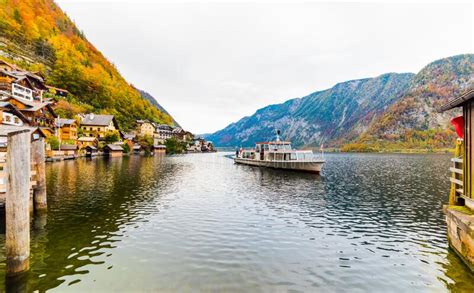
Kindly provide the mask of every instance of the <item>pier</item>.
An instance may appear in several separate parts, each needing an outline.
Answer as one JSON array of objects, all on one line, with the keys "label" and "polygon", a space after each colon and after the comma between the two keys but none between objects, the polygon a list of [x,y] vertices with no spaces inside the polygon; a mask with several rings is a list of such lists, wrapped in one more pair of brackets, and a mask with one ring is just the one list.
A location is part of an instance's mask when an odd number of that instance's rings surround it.
[{"label": "pier", "polygon": [[44,139],[34,127],[16,131],[9,131],[7,134],[7,145],[6,152],[0,153],[0,199],[5,209],[6,235],[5,247],[6,249],[6,272],[7,276],[16,276],[29,270],[30,242],[30,217],[32,212],[44,212],[47,208]]},{"label": "pier", "polygon": [[449,245],[459,256],[468,267],[474,272],[474,193],[472,189],[472,171],[474,164],[473,160],[474,132],[474,89],[470,89],[460,96],[450,101],[440,109],[441,113],[461,106],[463,110],[463,115],[454,119],[453,120],[457,127],[457,132],[460,137],[457,141],[456,145],[454,158],[451,159],[452,165],[450,169],[451,173],[451,189],[449,197],[449,204],[443,207],[446,215],[447,229]]}]

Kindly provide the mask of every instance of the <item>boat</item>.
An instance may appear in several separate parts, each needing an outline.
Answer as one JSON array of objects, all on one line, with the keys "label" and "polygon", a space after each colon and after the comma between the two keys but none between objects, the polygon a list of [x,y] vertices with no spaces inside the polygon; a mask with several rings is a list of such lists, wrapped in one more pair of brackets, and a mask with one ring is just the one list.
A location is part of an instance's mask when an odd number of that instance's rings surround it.
[{"label": "boat", "polygon": [[251,149],[241,149],[237,151],[234,159],[234,163],[262,167],[316,173],[320,173],[323,165],[325,162],[322,151],[321,154],[316,154],[309,150],[297,150],[292,148],[291,143],[292,142],[280,140],[280,131],[277,131],[276,139],[273,141],[256,143],[255,148]]}]

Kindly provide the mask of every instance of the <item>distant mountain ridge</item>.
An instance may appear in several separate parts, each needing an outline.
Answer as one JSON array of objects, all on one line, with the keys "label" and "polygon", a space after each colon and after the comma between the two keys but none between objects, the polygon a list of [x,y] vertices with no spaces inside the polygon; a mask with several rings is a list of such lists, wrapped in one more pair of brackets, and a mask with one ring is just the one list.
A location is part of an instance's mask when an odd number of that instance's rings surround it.
[{"label": "distant mountain ridge", "polygon": [[474,77],[474,54],[465,54],[442,59],[429,64],[417,74],[409,73],[387,73],[374,78],[359,79],[340,83],[329,89],[316,92],[301,98],[292,99],[281,104],[267,106],[258,110],[253,115],[245,117],[221,130],[205,137],[210,140],[217,146],[251,146],[257,141],[274,139],[275,129],[280,129],[284,138],[291,141],[297,146],[318,146],[323,143],[329,147],[353,146],[357,150],[368,150],[364,148],[369,145],[369,150],[377,150],[389,145],[403,148],[432,147],[446,147],[453,142],[454,134],[449,128],[449,113],[441,114],[435,110],[439,105],[469,86]]},{"label": "distant mountain ridge", "polygon": [[284,138],[290,140],[297,146],[308,145],[317,145],[337,140],[344,136],[350,136],[354,137],[366,130],[367,125],[356,123],[360,121],[370,122],[379,115],[405,92],[415,74],[408,73],[401,74],[390,73],[376,77],[349,81],[337,84],[330,89],[316,92],[304,97],[293,99],[281,104],[271,105],[258,110],[254,115],[244,118],[213,134],[206,137],[218,146],[234,146],[238,145],[249,146],[253,145],[256,141],[273,139],[276,129],[281,130]]},{"label": "distant mountain ridge", "polygon": [[172,118],[174,125],[178,127],[181,127],[177,121],[173,118],[165,108],[161,106],[157,100],[157,99],[147,92],[143,90],[137,89],[140,93],[142,97],[148,101],[155,107],[160,111],[168,115]]}]

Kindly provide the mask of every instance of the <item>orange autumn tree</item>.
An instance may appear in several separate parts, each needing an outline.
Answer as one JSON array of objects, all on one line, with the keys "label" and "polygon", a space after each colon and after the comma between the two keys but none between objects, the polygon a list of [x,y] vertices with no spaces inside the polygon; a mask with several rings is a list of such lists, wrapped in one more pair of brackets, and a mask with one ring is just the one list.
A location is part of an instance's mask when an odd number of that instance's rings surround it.
[{"label": "orange autumn tree", "polygon": [[[127,82],[113,65],[86,39],[84,35],[58,6],[51,0],[0,0],[0,39],[4,39],[7,46],[0,48],[5,54],[5,59],[29,70],[41,72],[46,78],[47,83],[54,86],[67,89],[71,94],[67,101],[68,109],[83,109],[85,104],[92,106],[93,111],[115,115],[121,127],[128,129],[132,127],[135,119],[147,119],[160,123],[173,124],[172,118],[155,107],[141,97],[140,93]],[[66,103],[57,103],[62,107]]]}]

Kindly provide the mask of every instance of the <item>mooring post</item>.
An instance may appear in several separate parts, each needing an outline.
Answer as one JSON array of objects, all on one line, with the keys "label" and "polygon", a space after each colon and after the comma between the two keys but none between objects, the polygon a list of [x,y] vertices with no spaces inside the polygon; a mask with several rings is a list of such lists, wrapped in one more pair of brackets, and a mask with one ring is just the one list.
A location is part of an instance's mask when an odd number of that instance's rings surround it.
[{"label": "mooring post", "polygon": [[30,150],[31,138],[29,130],[13,132],[8,134],[8,141],[6,163],[7,181],[5,209],[6,225],[6,271],[7,275],[13,275],[29,270],[30,241],[30,218],[29,203],[30,189],[31,159]]},{"label": "mooring post", "polygon": [[36,184],[33,190],[34,210],[47,210],[46,180],[45,169],[45,147],[44,138],[40,137],[40,138],[32,141],[31,146],[31,155],[32,161],[36,175]]}]

